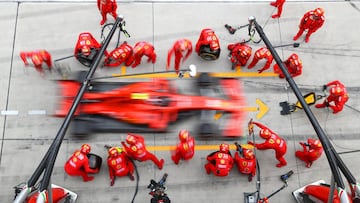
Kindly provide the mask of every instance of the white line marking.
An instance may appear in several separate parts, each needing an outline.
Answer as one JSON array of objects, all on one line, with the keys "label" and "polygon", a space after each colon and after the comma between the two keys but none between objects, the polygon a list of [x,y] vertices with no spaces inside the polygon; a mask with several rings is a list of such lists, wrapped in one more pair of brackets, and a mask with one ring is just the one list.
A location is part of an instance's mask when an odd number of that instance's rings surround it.
[{"label": "white line marking", "polygon": [[1,113],[1,115],[18,115],[19,113],[19,111],[13,110],[2,110]]},{"label": "white line marking", "polygon": [[45,115],[46,114],[46,110],[29,110],[28,113],[30,115]]}]

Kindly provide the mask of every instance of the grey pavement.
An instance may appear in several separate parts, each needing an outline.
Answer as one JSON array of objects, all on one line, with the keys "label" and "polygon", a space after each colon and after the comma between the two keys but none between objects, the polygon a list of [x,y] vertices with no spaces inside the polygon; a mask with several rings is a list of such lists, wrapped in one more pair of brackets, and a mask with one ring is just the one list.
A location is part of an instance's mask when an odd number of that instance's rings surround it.
[{"label": "grey pavement", "polygon": [[[224,27],[226,23],[236,26],[247,24],[248,16],[255,16],[273,45],[292,43],[292,37],[296,34],[299,21],[306,11],[322,6],[325,10],[326,22],[320,30],[312,35],[309,43],[301,43],[300,48],[276,48],[281,58],[285,59],[293,52],[298,53],[304,64],[303,74],[294,79],[304,94],[310,91],[321,93],[322,85],[333,80],[340,80],[348,87],[350,99],[343,111],[338,114],[333,114],[326,109],[311,109],[338,152],[356,150],[360,149],[360,114],[359,81],[360,43],[358,27],[360,20],[359,1],[286,1],[281,19],[270,19],[275,10],[267,1],[187,1],[128,1],[122,2],[118,1],[118,13],[125,17],[127,30],[132,36],[127,39],[120,37],[132,44],[144,40],[154,44],[158,57],[155,66],[144,63],[135,69],[127,68],[128,74],[165,70],[166,53],[175,40],[181,38],[189,38],[195,44],[202,29],[208,27],[213,28],[219,37],[222,50],[220,58],[215,61],[203,61],[194,53],[182,66],[196,64],[200,72],[228,72],[231,66],[227,58],[227,44],[247,38],[246,31],[239,31],[234,35],[230,35]],[[55,59],[71,55],[79,33],[89,31],[100,41],[100,17],[95,1],[0,1],[0,26],[2,30],[0,41],[0,84],[2,88],[0,92],[0,128],[1,132],[0,149],[0,202],[12,202],[14,195],[13,186],[28,180],[44,155],[64,120],[53,116],[59,99],[55,80],[61,77],[55,73],[46,72],[44,79],[31,67],[25,67],[19,56],[19,52],[41,49],[47,49]],[[282,186],[279,176],[290,170],[295,173],[289,180],[288,187],[270,199],[273,203],[295,202],[291,192],[305,185],[321,179],[330,183],[331,174],[325,154],[309,168],[305,167],[304,163],[295,158],[294,152],[300,148],[299,142],[315,136],[315,132],[303,111],[299,111],[287,116],[281,116],[279,102],[285,101],[296,102],[296,98],[285,81],[275,77],[245,77],[240,79],[243,85],[247,104],[254,107],[256,98],[261,99],[271,110],[259,120],[287,140],[288,150],[286,157],[288,165],[280,169],[275,167],[276,162],[273,151],[257,151],[261,172],[261,195],[266,196]],[[221,178],[206,174],[203,166],[210,151],[197,151],[193,159],[176,165],[172,163],[169,151],[155,151],[156,155],[165,159],[165,167],[161,171],[154,167],[152,163],[137,163],[140,176],[139,189],[135,202],[150,202],[147,187],[150,179],[159,179],[165,172],[169,173],[167,191],[173,203],[194,202],[243,202],[243,192],[255,192],[255,181],[250,182],[234,168],[229,177]],[[82,143],[90,143],[94,153],[106,158],[104,144],[117,145],[125,138],[126,134],[95,134],[85,138],[80,138],[67,133],[56,161],[52,178],[52,183],[62,186],[78,194],[78,202],[130,202],[135,189],[135,183],[125,178],[118,178],[114,186],[110,188],[106,163],[103,162],[101,173],[97,174],[94,181],[85,183],[79,178],[69,177],[64,173],[63,165],[74,150],[80,147]],[[146,145],[175,145],[178,130],[185,127],[192,130],[192,120],[176,126],[167,134],[146,134]],[[340,155],[356,178],[360,175],[358,152]],[[87,69],[72,58],[60,62],[60,66],[69,66],[72,72]],[[102,76],[120,72],[120,68],[108,69],[97,69],[97,74]],[[173,81],[184,91],[190,91],[186,79]],[[220,144],[220,141],[197,141],[198,145],[213,144]],[[255,118],[256,112],[249,112],[246,119]],[[254,50],[264,45],[251,43]],[[242,72],[251,72],[245,68],[242,68]],[[112,40],[111,49],[116,45]],[[109,15],[108,21],[114,21]],[[301,37],[299,43],[305,38]]]}]

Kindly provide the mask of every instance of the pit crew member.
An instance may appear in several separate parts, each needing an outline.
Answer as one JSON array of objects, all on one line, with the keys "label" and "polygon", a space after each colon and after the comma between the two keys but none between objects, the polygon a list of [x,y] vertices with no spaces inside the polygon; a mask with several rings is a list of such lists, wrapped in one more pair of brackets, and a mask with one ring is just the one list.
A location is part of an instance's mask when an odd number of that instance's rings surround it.
[{"label": "pit crew member", "polygon": [[[167,60],[167,64],[166,66],[168,71],[170,68],[170,64],[171,58],[174,53],[175,56],[175,70],[178,75],[179,73],[181,59],[183,63],[188,57],[189,57],[192,52],[192,43],[190,40],[186,39],[179,39],[174,43],[172,48],[168,51]],[[184,55],[185,53],[185,57]]]},{"label": "pit crew member", "polygon": [[[303,68],[301,59],[299,57],[297,54],[293,53],[288,58],[288,59],[283,62],[285,66],[286,66],[289,73],[293,78],[302,74],[302,68]],[[283,78],[285,77],[280,68],[276,63],[273,68],[274,68],[274,73],[275,73],[279,74],[279,78]]]},{"label": "pit crew member", "polygon": [[109,172],[110,182],[110,186],[113,186],[115,182],[115,177],[129,176],[130,180],[134,180],[134,174],[133,176],[134,170],[134,166],[132,162],[125,152],[124,152],[122,148],[118,147],[112,147],[108,150],[108,154],[107,163]]},{"label": "pit crew member", "polygon": [[171,159],[173,160],[175,164],[178,164],[180,160],[181,159],[185,160],[189,160],[192,158],[193,158],[195,152],[194,147],[195,149],[195,141],[193,137],[191,136],[187,130],[181,130],[178,136],[180,141],[177,145],[175,150],[172,153]]},{"label": "pit crew member", "polygon": [[238,171],[243,174],[247,174],[248,176],[248,181],[251,182],[256,173],[256,159],[254,154],[252,150],[250,149],[244,149],[240,147],[239,146],[237,143],[235,143],[237,150],[235,153],[234,157],[234,161],[238,168]]},{"label": "pit crew member", "polygon": [[141,60],[143,56],[147,56],[148,60],[147,61],[148,63],[151,62],[154,64],[156,61],[156,55],[155,50],[153,45],[147,42],[142,41],[137,43],[136,43],[133,50],[134,63],[132,65],[133,68],[137,67],[141,62]]},{"label": "pit crew member", "polygon": [[234,161],[231,154],[229,150],[229,145],[225,143],[221,143],[219,147],[219,151],[216,151],[208,155],[207,158],[208,163],[206,163],[204,167],[205,167],[206,173],[210,174],[211,171],[215,176],[221,176],[219,177],[228,176],[233,166],[234,162]]},{"label": "pit crew member", "polygon": [[82,177],[84,182],[90,181],[94,179],[94,177],[92,176],[88,176],[88,173],[97,173],[100,171],[97,169],[91,169],[89,165],[89,160],[87,156],[90,153],[91,149],[90,145],[86,144],[83,144],[80,150],[76,150],[73,154],[68,160],[65,164],[64,168],[66,173],[71,176],[80,176]]},{"label": "pit crew member", "polygon": [[273,60],[273,57],[269,50],[265,47],[261,47],[263,48],[258,49],[255,53],[251,63],[249,64],[248,69],[250,69],[254,67],[258,62],[259,60],[264,59],[266,60],[266,62],[262,69],[258,70],[259,73],[261,73],[266,70],[269,69],[271,64]]},{"label": "pit crew member", "polygon": [[330,107],[333,111],[334,115],[335,114],[341,111],[342,111],[345,104],[348,100],[349,96],[348,97],[347,91],[345,87],[340,81],[337,80],[330,82],[322,87],[324,91],[328,88],[326,87],[330,87],[330,95],[326,98],[322,104],[316,104],[315,107],[318,108]]},{"label": "pit crew member", "polygon": [[252,48],[245,43],[241,42],[237,43],[231,44],[228,45],[228,49],[230,52],[229,57],[230,55],[230,60],[233,65],[232,64],[232,69],[235,69],[235,67],[240,66],[245,66],[250,58],[252,53]]},{"label": "pit crew member", "polygon": [[[147,150],[145,145],[144,138],[140,135],[129,133],[126,138],[126,140],[127,144],[122,141],[121,143],[129,157],[130,157],[135,160],[137,160],[141,162],[143,161],[150,160],[154,162],[160,170],[163,168],[164,163],[164,159],[158,159],[155,155],[148,151]],[[128,144],[130,145],[128,146],[126,145]]]},{"label": "pit crew member", "polygon": [[118,47],[112,51],[110,53],[106,58],[103,66],[114,67],[121,65],[123,63],[125,63],[125,66],[129,66],[132,64],[133,60],[133,48],[126,42],[124,42]]},{"label": "pit crew member", "polygon": [[31,58],[31,60],[36,70],[43,76],[44,72],[42,66],[43,63],[46,63],[48,67],[48,68],[51,72],[52,66],[52,58],[49,52],[45,50],[36,50],[38,51],[24,52],[20,52],[20,56],[26,67],[27,65],[28,67],[29,63],[27,60],[27,57]]},{"label": "pit crew member", "polygon": [[299,30],[298,32],[293,38],[294,41],[298,39],[303,33],[305,31],[307,31],[307,33],[305,37],[305,41],[306,43],[309,42],[310,36],[320,28],[324,24],[325,20],[324,13],[324,9],[322,8],[316,8],[316,9],[306,12],[302,18],[299,25]]},{"label": "pit crew member", "polygon": [[286,0],[278,0],[271,2],[270,5],[273,6],[277,8],[277,14],[273,14],[272,17],[273,18],[280,18],[282,13],[283,7],[284,4]]},{"label": "pit crew member", "polygon": [[306,167],[309,168],[310,168],[314,161],[318,159],[322,154],[323,152],[323,148],[321,142],[317,139],[310,139],[310,137],[307,141],[307,143],[300,142],[299,144],[303,147],[303,151],[298,150],[298,151],[295,152],[295,156],[306,163]]},{"label": "pit crew member", "polygon": [[271,149],[275,150],[275,154],[276,158],[279,162],[276,166],[278,167],[282,167],[287,165],[287,163],[284,157],[286,153],[287,149],[287,146],[286,141],[263,124],[253,121],[252,123],[259,127],[260,128],[259,135],[261,138],[265,139],[265,142],[260,144],[255,144],[251,142],[248,143],[254,145],[257,149],[262,150]]},{"label": "pit crew member", "polygon": [[100,20],[100,25],[103,25],[107,20],[107,14],[111,14],[115,20],[117,18],[117,14],[116,9],[117,11],[117,5],[116,0],[97,0],[97,6],[101,14],[102,18],[101,22]]}]

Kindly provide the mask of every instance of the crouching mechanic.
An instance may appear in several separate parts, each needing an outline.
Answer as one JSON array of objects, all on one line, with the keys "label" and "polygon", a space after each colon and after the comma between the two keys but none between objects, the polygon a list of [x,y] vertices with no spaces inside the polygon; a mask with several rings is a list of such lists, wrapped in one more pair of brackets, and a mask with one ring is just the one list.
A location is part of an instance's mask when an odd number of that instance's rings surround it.
[{"label": "crouching mechanic", "polygon": [[25,65],[28,66],[29,64],[28,60],[27,62],[27,57],[31,58],[31,60],[35,68],[41,75],[42,76],[44,75],[44,71],[42,65],[44,63],[46,63],[48,67],[48,68],[51,72],[52,66],[52,61],[51,56],[49,52],[45,50],[36,50],[38,51],[24,52],[20,52],[20,56]]},{"label": "crouching mechanic", "polygon": [[228,47],[229,52],[230,50],[229,56],[232,63],[232,70],[236,68],[234,67],[241,66],[245,66],[250,58],[252,53],[252,49],[250,46],[243,42],[241,42],[239,43],[229,44]]},{"label": "crouching mechanic", "polygon": [[265,59],[266,61],[266,62],[263,67],[259,70],[258,69],[258,73],[261,73],[266,70],[269,69],[272,63],[273,59],[273,57],[270,51],[265,47],[260,47],[255,53],[253,58],[251,62],[248,66],[248,70],[249,69],[253,68],[257,64],[259,60]]},{"label": "crouching mechanic", "polygon": [[211,171],[215,176],[221,176],[219,177],[228,176],[233,166],[234,161],[233,160],[232,156],[229,150],[229,145],[225,143],[221,143],[219,147],[219,151],[216,151],[208,155],[207,158],[208,163],[204,166],[207,173],[209,175]]},{"label": "crouching mechanic", "polygon": [[110,182],[110,186],[113,186],[115,182],[115,177],[129,176],[130,180],[134,181],[134,176],[133,174],[134,170],[134,166],[132,162],[123,150],[122,148],[118,147],[111,147],[108,151],[108,156],[107,161],[109,172]]},{"label": "crouching mechanic", "polygon": [[125,142],[122,141],[121,143],[123,146],[127,154],[128,155],[132,158],[141,162],[143,161],[150,160],[154,162],[160,170],[163,168],[164,163],[164,159],[160,159],[160,160],[153,154],[151,152],[147,151],[143,137],[139,135],[129,133],[127,136],[126,141],[129,146],[127,146]]},{"label": "crouching mechanic", "polygon": [[321,156],[323,152],[323,148],[321,142],[317,139],[309,139],[308,138],[307,143],[300,142],[299,144],[303,147],[303,151],[298,150],[298,151],[295,152],[295,156],[306,163],[306,167],[309,168],[311,167],[312,163],[316,160]]},{"label": "crouching mechanic", "polygon": [[86,144],[83,144],[80,150],[76,150],[73,154],[65,164],[64,168],[66,173],[71,176],[80,176],[82,177],[84,182],[90,181],[94,179],[94,177],[92,176],[88,176],[88,173],[98,173],[100,169],[94,169],[90,168],[89,164],[89,160],[87,156],[90,153],[91,149],[90,145]]},{"label": "crouching mechanic", "polygon": [[330,82],[322,87],[324,91],[328,88],[326,87],[331,87],[330,90],[330,94],[325,100],[322,104],[316,104],[315,107],[318,108],[330,107],[333,111],[334,115],[335,114],[343,110],[343,108],[346,102],[348,101],[349,97],[347,93],[347,91],[345,87],[340,81],[337,80]]},{"label": "crouching mechanic", "polygon": [[180,160],[180,159],[187,160],[191,159],[194,156],[195,150],[194,151],[195,145],[195,141],[193,137],[191,136],[187,130],[181,130],[179,133],[179,139],[180,141],[176,147],[176,148],[172,153],[171,159],[173,160],[175,164],[178,164]]},{"label": "crouching mechanic", "polygon": [[[293,77],[295,77],[301,75],[303,66],[302,67],[302,62],[298,56],[298,55],[294,53],[292,54],[291,54],[287,60],[283,62],[292,78]],[[279,74],[279,78],[285,78],[285,77],[280,68],[278,65],[279,64],[275,64],[273,68],[274,68],[274,73],[275,73]]]},{"label": "crouching mechanic", "polygon": [[237,151],[236,153],[235,151],[234,161],[237,166],[240,173],[249,175],[248,177],[248,181],[251,182],[256,173],[256,159],[254,154],[252,150],[250,149],[244,149],[237,143],[235,143]]}]

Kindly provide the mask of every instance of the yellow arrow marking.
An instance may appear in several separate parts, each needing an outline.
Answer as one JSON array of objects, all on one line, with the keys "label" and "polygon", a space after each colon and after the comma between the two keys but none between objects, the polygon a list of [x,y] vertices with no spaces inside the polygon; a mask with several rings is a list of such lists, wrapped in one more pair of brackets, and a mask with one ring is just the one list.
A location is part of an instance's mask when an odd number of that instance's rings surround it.
[{"label": "yellow arrow marking", "polygon": [[256,99],[256,103],[258,104],[259,108],[258,107],[259,112],[256,116],[256,117],[258,120],[262,118],[269,110],[269,107],[259,99]]},{"label": "yellow arrow marking", "polygon": [[[256,105],[257,103],[258,107],[243,107],[243,110],[249,112],[254,112],[259,111],[256,116],[256,117],[259,121],[269,110],[269,107],[259,99],[256,99]],[[222,115],[222,113],[218,113],[214,115],[214,120],[218,120]]]},{"label": "yellow arrow marking", "polygon": [[[175,150],[176,148],[176,146],[171,146],[167,145],[169,146],[147,146],[146,149],[150,151],[168,151]],[[219,150],[219,145],[196,145],[195,148],[195,150],[199,150],[203,151],[210,150]],[[248,149],[253,149],[254,147],[253,145],[247,144],[240,144],[243,148]],[[229,145],[231,150],[236,150],[236,146],[232,144]]]}]

